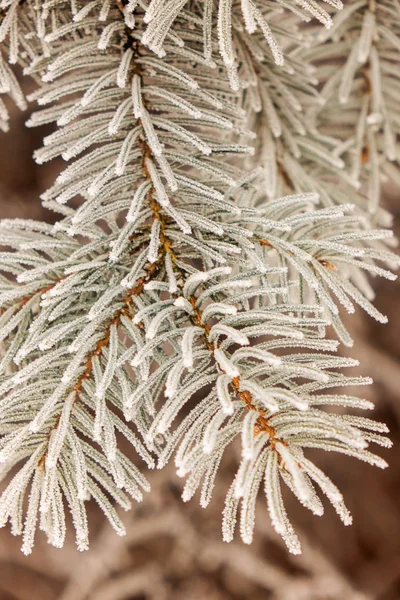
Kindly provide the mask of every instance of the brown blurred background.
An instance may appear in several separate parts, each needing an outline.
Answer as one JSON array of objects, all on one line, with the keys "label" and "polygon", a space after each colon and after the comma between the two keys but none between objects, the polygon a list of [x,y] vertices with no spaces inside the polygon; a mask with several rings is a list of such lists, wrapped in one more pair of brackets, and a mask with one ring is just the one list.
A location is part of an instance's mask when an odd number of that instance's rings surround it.
[{"label": "brown blurred background", "polygon": [[[124,538],[117,537],[95,507],[91,508],[91,550],[83,555],[77,552],[71,531],[64,549],[58,550],[48,546],[40,533],[34,554],[27,558],[20,553],[20,539],[13,538],[7,529],[0,531],[0,600],[363,600],[400,600],[400,312],[396,310],[400,296],[400,283],[376,280],[377,307],[389,316],[389,326],[377,325],[360,313],[352,318],[350,328],[357,341],[350,354],[361,360],[361,374],[373,376],[375,384],[363,393],[376,403],[375,417],[389,424],[394,449],[380,451],[390,464],[389,470],[381,471],[347,457],[318,453],[316,461],[340,487],[354,518],[354,526],[345,528],[328,505],[324,518],[313,517],[289,495],[287,499],[288,508],[302,540],[303,556],[290,557],[270,526],[266,505],[261,497],[257,516],[258,526],[253,546],[247,547],[238,539],[229,545],[222,543],[220,529],[223,498],[229,484],[235,462],[233,454],[227,461],[213,501],[207,510],[200,509],[195,499],[187,505],[180,500],[181,483],[171,471],[149,473],[154,490],[124,518],[129,534]],[[11,133],[0,133],[0,217],[19,217],[52,220],[57,216],[41,209],[39,195],[54,179],[59,165],[54,164],[37,167],[31,158],[33,150],[39,146],[44,132],[25,128],[26,115],[12,109]],[[395,217],[395,228],[400,235],[400,206],[398,190],[387,190],[385,202]]]}]

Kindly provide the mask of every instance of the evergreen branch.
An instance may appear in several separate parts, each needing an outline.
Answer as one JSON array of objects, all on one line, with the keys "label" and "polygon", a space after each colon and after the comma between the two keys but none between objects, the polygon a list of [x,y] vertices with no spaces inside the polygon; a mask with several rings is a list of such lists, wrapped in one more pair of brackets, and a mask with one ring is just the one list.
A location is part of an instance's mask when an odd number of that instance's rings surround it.
[{"label": "evergreen branch", "polygon": [[[369,213],[375,214],[379,206],[381,182],[388,176],[396,182],[400,181],[397,168],[398,158],[397,138],[399,131],[399,112],[396,91],[398,87],[398,76],[396,64],[400,47],[400,32],[397,5],[390,1],[370,2],[366,1],[349,5],[347,19],[338,21],[328,36],[316,36],[319,44],[306,53],[318,66],[317,74],[324,85],[321,94],[324,103],[309,110],[309,120],[327,136],[339,138],[333,149],[335,156],[344,158],[350,169],[350,177],[358,187],[364,185]],[[340,68],[331,66],[335,60],[340,60]],[[319,48],[321,41],[327,41],[321,52]]]},{"label": "evergreen branch", "polygon": [[[93,496],[119,535],[125,530],[111,502],[129,508],[129,495],[139,501],[148,484],[132,460],[120,450],[123,437],[151,468],[155,453],[162,468],[174,453],[179,475],[188,476],[182,497],[187,501],[202,483],[201,504],[207,506],[226,446],[240,434],[243,456],[226,501],[223,531],[225,540],[232,539],[238,505],[241,501],[241,536],[247,544],[253,538],[255,498],[264,477],[268,505],[273,525],[293,553],[301,548],[282,504],[280,477],[304,505],[318,515],[323,511],[314,483],[326,494],[346,525],[351,519],[338,489],[302,452],[311,447],[341,452],[384,468],[386,463],[366,449],[370,441],[389,447],[385,426],[367,419],[325,412],[328,405],[371,409],[369,402],[341,394],[326,394],[330,388],[369,383],[367,378],[347,378],[335,370],[358,363],[329,354],[338,345],[326,338],[325,326],[333,325],[342,343],[353,343],[339,317],[338,303],[351,313],[356,303],[382,323],[387,319],[370,304],[374,293],[363,271],[392,279],[397,260],[384,247],[391,232],[373,228],[361,210],[352,212],[344,191],[353,181],[341,157],[351,148],[328,135],[302,109],[320,98],[308,65],[301,65],[302,56],[314,60],[313,50],[302,52],[293,18],[286,21],[287,27],[267,24],[275,5],[241,2],[246,31],[241,26],[236,5],[220,0],[215,23],[211,1],[200,9],[197,4],[95,0],[87,3],[50,0],[35,3],[4,0],[0,38],[39,85],[29,99],[47,107],[31,116],[28,125],[57,124],[35,156],[39,163],[61,156],[70,163],[43,197],[44,205],[64,215],[54,227],[21,220],[2,222],[0,240],[8,250],[2,253],[0,336],[5,351],[0,365],[0,455],[3,477],[19,465],[0,500],[1,525],[10,520],[14,534],[23,533],[23,552],[32,550],[37,520],[53,545],[62,546],[65,535],[64,497],[70,506],[80,550],[88,546],[85,502]],[[294,14],[307,20],[306,10],[330,26],[330,16],[313,3],[303,2]],[[375,53],[369,11],[361,32],[363,55]],[[255,150],[245,142],[252,139],[250,106],[259,114],[263,129]],[[258,164],[267,162],[266,198],[260,190]],[[286,36],[287,64],[278,69],[284,57],[273,35]],[[350,25],[365,3],[346,12]],[[23,524],[23,500],[30,489],[27,513]],[[302,192],[276,199],[278,191]],[[69,205],[79,194],[82,200],[75,209]],[[385,28],[384,39],[397,46]],[[297,68],[297,81],[289,80]]]}]

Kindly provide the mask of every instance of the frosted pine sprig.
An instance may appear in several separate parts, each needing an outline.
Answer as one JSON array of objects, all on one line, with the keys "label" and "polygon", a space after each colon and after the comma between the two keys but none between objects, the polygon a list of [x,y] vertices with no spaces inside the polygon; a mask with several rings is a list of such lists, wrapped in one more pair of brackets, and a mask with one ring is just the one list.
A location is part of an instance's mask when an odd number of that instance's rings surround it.
[{"label": "frosted pine sprig", "polygon": [[[317,34],[313,48],[306,53],[309,59],[314,60],[318,65],[317,75],[324,84],[321,94],[323,103],[310,110],[310,120],[330,136],[334,155],[344,159],[349,166],[350,175],[355,184],[364,186],[368,201],[368,210],[372,213],[377,213],[380,201],[380,189],[383,181],[388,177],[399,183],[397,141],[399,117],[398,104],[394,90],[398,88],[398,72],[397,68],[400,34],[399,19],[394,18],[395,6],[391,1],[380,0],[376,2],[352,3],[346,9],[346,19],[341,18],[327,35]],[[332,68],[332,60],[340,59],[340,68]],[[321,42],[326,42],[322,55],[318,49]]]},{"label": "frosted pine sprig", "polygon": [[[136,463],[137,455],[148,467],[165,465],[174,453],[178,474],[187,478],[182,497],[187,501],[201,486],[201,505],[207,506],[226,446],[239,437],[243,456],[225,506],[223,536],[231,540],[239,504],[241,538],[249,544],[253,536],[255,499],[263,480],[272,523],[293,553],[301,548],[281,502],[281,480],[317,516],[324,511],[314,483],[322,490],[347,525],[351,519],[336,486],[304,455],[308,447],[338,451],[382,467],[387,464],[367,448],[370,442],[389,447],[385,426],[364,418],[325,412],[326,405],[371,409],[369,402],[334,392],[331,388],[370,383],[366,378],[346,378],[340,370],[358,363],[333,355],[338,343],[326,337],[326,328],[332,324],[341,342],[353,343],[339,316],[339,305],[352,314],[357,304],[382,323],[387,319],[372,306],[373,290],[364,272],[393,279],[398,260],[386,249],[392,233],[378,227],[387,221],[382,211],[370,222],[360,193],[350,205],[347,190],[358,188],[348,170],[347,147],[330,138],[310,115],[321,99],[311,64],[315,56],[300,33],[295,20],[309,20],[308,12],[330,27],[332,16],[316,5],[305,2],[279,25],[273,8],[246,2],[197,5],[94,1],[87,3],[63,0],[26,3],[4,0],[0,34],[5,50],[38,84],[30,99],[41,107],[28,120],[29,127],[53,122],[57,126],[34,156],[39,163],[61,156],[68,164],[42,199],[45,206],[63,215],[54,227],[25,220],[3,221],[0,229],[2,269],[0,280],[0,414],[2,475],[9,478],[0,500],[1,525],[10,520],[13,533],[23,534],[23,552],[32,551],[37,525],[57,548],[63,545],[66,529],[64,505],[70,506],[79,550],[88,548],[86,504],[93,497],[119,535],[125,531],[113,503],[129,508],[130,498],[140,501],[148,485]],[[362,30],[363,58],[372,49],[370,16]],[[4,92],[13,91],[7,65],[0,74]]]},{"label": "frosted pine sprig", "polygon": [[[194,345],[189,354],[203,362],[208,352],[201,349],[204,345],[215,362],[191,383],[190,371],[197,370],[195,360],[184,364],[182,360],[168,373],[166,393],[168,399],[156,417],[149,433],[151,437],[166,433],[180,410],[200,387],[213,385],[215,389],[182,422],[171,436],[159,459],[159,468],[163,466],[175,448],[178,474],[188,477],[183,493],[184,500],[189,500],[201,485],[200,503],[205,507],[209,502],[223,452],[228,444],[240,433],[242,438],[242,459],[232,490],[228,493],[223,526],[224,540],[231,541],[238,503],[241,498],[241,534],[244,541],[250,544],[253,534],[255,501],[264,471],[268,505],[273,525],[286,541],[291,552],[300,552],[299,542],[287,518],[281,499],[278,479],[280,474],[301,502],[317,514],[322,514],[323,509],[310,480],[315,481],[330,500],[345,524],[351,524],[351,519],[339,491],[321,471],[303,457],[302,448],[313,447],[342,452],[384,468],[386,463],[366,450],[367,443],[363,430],[348,429],[348,420],[309,407],[318,404],[318,396],[313,400],[313,393],[334,386],[346,385],[346,378],[328,371],[339,366],[352,366],[353,362],[328,356],[320,362],[322,369],[317,368],[319,354],[304,355],[304,360],[291,362],[291,355],[278,356],[269,350],[286,346],[286,341],[278,338],[283,335],[296,340],[295,345],[322,350],[329,349],[323,341],[298,329],[297,324],[315,324],[315,319],[304,316],[299,319],[293,314],[275,313],[269,333],[274,336],[274,341],[249,346],[249,335],[259,336],[261,332],[252,326],[233,328],[263,317],[255,311],[238,312],[227,318],[230,325],[208,325],[201,310],[202,293],[188,298],[194,309],[191,320],[198,336],[190,336]],[[330,395],[328,402],[340,405],[351,400]],[[295,385],[296,378],[309,378],[312,384]],[[188,352],[186,332],[182,339],[182,354]],[[351,384],[367,384],[369,379],[351,380]],[[229,355],[229,348],[237,344],[243,346]],[[144,390],[135,393],[135,401],[139,400]],[[373,422],[364,421],[363,425],[375,428]],[[390,444],[385,437],[381,443]],[[378,431],[386,430],[377,424]],[[359,401],[360,407],[369,405]],[[269,335],[266,325],[264,335]],[[313,309],[304,307],[305,312]],[[155,382],[156,372],[151,379]]]}]

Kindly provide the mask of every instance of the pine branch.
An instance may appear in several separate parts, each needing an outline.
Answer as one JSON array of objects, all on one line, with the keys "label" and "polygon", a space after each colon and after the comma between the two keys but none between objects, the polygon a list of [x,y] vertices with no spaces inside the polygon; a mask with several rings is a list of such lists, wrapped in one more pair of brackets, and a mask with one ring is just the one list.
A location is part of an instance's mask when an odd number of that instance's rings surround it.
[{"label": "pine branch", "polygon": [[[18,38],[25,49],[20,61],[39,86],[29,99],[47,107],[32,115],[28,125],[57,124],[35,155],[39,163],[61,156],[70,163],[43,197],[44,205],[64,215],[54,227],[20,220],[2,222],[0,240],[8,250],[2,253],[0,337],[4,344],[0,383],[3,475],[20,465],[0,500],[1,524],[10,519],[14,533],[23,533],[23,551],[32,551],[37,519],[53,545],[62,546],[65,534],[63,496],[70,506],[80,550],[89,544],[84,504],[92,495],[120,535],[124,529],[111,501],[128,508],[130,496],[139,501],[148,485],[132,458],[131,445],[150,468],[156,455],[161,468],[174,454],[179,474],[188,477],[182,498],[189,499],[202,482],[201,504],[207,506],[226,446],[240,434],[243,458],[227,498],[224,520],[224,538],[230,541],[241,501],[241,536],[247,544],[253,537],[255,498],[264,477],[271,520],[292,552],[300,552],[299,543],[282,504],[280,478],[315,515],[323,512],[313,481],[323,490],[347,525],[351,520],[338,489],[302,452],[311,447],[345,453],[384,468],[386,463],[366,449],[370,441],[389,447],[385,426],[371,420],[326,412],[324,405],[371,408],[368,402],[341,394],[324,393],[331,388],[369,383],[365,378],[347,378],[335,370],[357,364],[333,355],[337,343],[326,339],[326,327],[332,324],[341,342],[353,344],[340,319],[338,304],[351,313],[356,303],[382,323],[387,321],[371,304],[373,293],[364,271],[391,279],[398,261],[380,241],[390,238],[390,231],[376,229],[335,190],[337,179],[323,188],[322,181],[346,165],[324,148],[325,137],[298,116],[305,97],[318,98],[315,80],[307,81],[309,66],[302,68],[294,84],[287,79],[299,64],[297,43],[283,70],[271,69],[268,44],[279,64],[278,50],[264,19],[274,10],[244,2],[245,33],[230,2],[220,1],[215,24],[211,5],[174,4],[95,1],[84,3],[50,0],[33,5],[7,1],[0,35],[14,50]],[[264,129],[254,159],[249,104],[256,98]],[[260,169],[253,168],[269,160],[267,199],[260,187]],[[302,6],[330,25],[328,17],[313,3]],[[276,191],[286,189],[307,192],[275,199]],[[23,500],[29,489],[28,510],[23,524]],[[289,23],[287,48],[297,31]],[[267,40],[252,35],[256,23]],[[70,206],[79,194],[78,209]]]},{"label": "pine branch", "polygon": [[[396,137],[399,132],[399,112],[396,92],[398,85],[397,63],[400,46],[400,23],[397,3],[389,1],[367,2],[353,3],[346,10],[345,18],[340,19],[328,35],[317,35],[315,47],[307,53],[318,65],[317,77],[325,84],[321,93],[323,105],[310,110],[310,117],[318,128],[330,137],[340,138],[333,149],[336,157],[343,157],[349,167],[351,178],[355,184],[364,188],[368,200],[367,207],[370,213],[375,214],[379,206],[381,182],[388,178],[398,183],[398,151],[396,145]],[[340,69],[332,66],[339,61]],[[327,42],[321,49],[321,42]]]}]

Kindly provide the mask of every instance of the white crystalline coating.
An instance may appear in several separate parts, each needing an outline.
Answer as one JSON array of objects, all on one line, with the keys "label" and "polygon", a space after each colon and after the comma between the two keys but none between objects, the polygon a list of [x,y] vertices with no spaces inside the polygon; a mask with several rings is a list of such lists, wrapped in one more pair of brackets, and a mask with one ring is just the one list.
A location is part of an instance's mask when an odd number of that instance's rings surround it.
[{"label": "white crystalline coating", "polygon": [[177,414],[179,411],[181,402],[185,403],[191,396],[196,391],[208,385],[215,380],[215,375],[204,375],[202,374],[184,386],[183,386],[174,399],[168,401],[157,414],[150,430],[164,435],[170,427]]},{"label": "white crystalline coating", "polygon": [[253,3],[249,0],[241,0],[241,7],[246,28],[249,33],[254,33],[257,27],[256,22],[254,16],[253,7]]},{"label": "white crystalline coating", "polygon": [[180,378],[185,367],[184,361],[177,361],[173,368],[169,372],[167,378],[165,390],[165,394],[167,398],[172,398],[175,394],[178,388],[179,384]]},{"label": "white crystalline coating", "polygon": [[229,386],[232,382],[232,378],[228,375],[223,374],[219,376],[216,382],[216,388],[218,399],[221,405],[222,411],[227,415],[232,415],[234,411],[234,408],[230,391]]},{"label": "white crystalline coating", "polygon": [[281,365],[282,361],[279,356],[277,356],[267,351],[253,347],[243,348],[235,351],[233,355],[233,359],[235,362],[247,357],[253,357],[253,358],[277,367]]},{"label": "white crystalline coating", "polygon": [[214,352],[214,356],[218,364],[222,371],[232,378],[238,377],[240,375],[240,371],[224,353],[224,352],[217,348]]},{"label": "white crystalline coating", "polygon": [[140,210],[147,195],[151,188],[151,183],[145,180],[137,189],[133,197],[127,214],[126,219],[129,223],[135,223],[139,216]]},{"label": "white crystalline coating", "polygon": [[108,129],[109,134],[112,136],[117,134],[123,123],[123,121],[130,111],[131,109],[132,103],[130,98],[128,98],[119,105],[112,119],[109,124]]},{"label": "white crystalline coating", "polygon": [[141,132],[141,128],[137,126],[130,130],[127,136],[125,137],[123,142],[115,164],[115,174],[119,176],[123,175],[126,171],[131,160],[135,158],[135,152],[133,152],[133,149]]},{"label": "white crystalline coating", "polygon": [[90,105],[101,91],[104,88],[108,86],[114,81],[116,77],[116,73],[112,70],[111,72],[107,71],[90,86],[81,99],[81,105],[85,107]]},{"label": "white crystalline coating", "polygon": [[235,486],[235,480],[234,480],[226,496],[224,509],[223,512],[222,533],[224,542],[230,542],[233,540],[237,517],[237,511],[239,503],[239,499],[235,496],[234,492]]},{"label": "white crystalline coating", "polygon": [[258,8],[254,7],[253,6],[252,10],[254,18],[261,30],[264,36],[267,41],[273,56],[275,63],[281,67],[284,63],[284,59],[281,48],[275,39],[267,22]]},{"label": "white crystalline coating", "polygon": [[218,15],[218,30],[220,50],[221,55],[226,65],[228,66],[234,64],[235,57],[232,40],[232,0],[222,0],[219,2]]},{"label": "white crystalline coating", "polygon": [[300,498],[305,501],[309,499],[310,493],[309,489],[305,481],[297,462],[295,458],[286,445],[279,442],[275,445],[276,450],[280,455],[282,459],[283,468],[289,472],[292,477],[295,486]]},{"label": "white crystalline coating", "polygon": [[263,478],[269,450],[265,448],[252,466],[250,478],[241,504],[240,519],[240,532],[242,540],[246,544],[252,544],[255,525],[256,502],[258,494]]},{"label": "white crystalline coating", "polygon": [[179,296],[174,302],[174,306],[175,306],[184,310],[188,313],[193,315],[193,307],[191,303],[185,298],[183,296]]},{"label": "white crystalline coating", "polygon": [[133,49],[129,48],[125,50],[125,51],[119,65],[116,78],[117,84],[120,88],[125,88],[126,84],[127,85],[129,69],[130,69],[131,63],[133,56]]},{"label": "white crystalline coating", "polygon": [[194,362],[194,342],[198,336],[204,335],[203,329],[199,327],[193,326],[195,327],[188,327],[185,331],[182,337],[181,344],[182,353],[184,366],[189,369],[192,369]]},{"label": "white crystalline coating", "polygon": [[113,263],[117,262],[120,257],[126,250],[129,245],[130,235],[134,228],[131,223],[131,221],[128,221],[121,230],[118,238],[110,243],[111,250],[109,256],[109,261]]},{"label": "white crystalline coating", "polygon": [[146,337],[148,340],[152,340],[156,337],[158,329],[162,324],[164,320],[174,313],[179,309],[175,306],[170,306],[162,310],[151,320],[146,333]]},{"label": "white crystalline coating", "polygon": [[154,127],[153,120],[148,111],[144,108],[137,105],[137,111],[139,111],[141,123],[145,132],[146,138],[149,146],[154,156],[158,156],[162,154],[163,150],[163,147],[161,143]]},{"label": "white crystalline coating", "polygon": [[111,0],[103,0],[100,12],[99,13],[99,21],[106,21],[111,7]]},{"label": "white crystalline coating", "polygon": [[132,81],[132,93],[133,111],[134,117],[138,119],[142,117],[143,111],[143,103],[141,91],[141,80],[138,74],[134,74]]},{"label": "white crystalline coating", "polygon": [[[298,0],[296,7],[283,0],[275,12],[253,0],[204,2],[201,11],[184,0],[152,0],[148,3],[97,0],[85,2],[1,0],[0,91],[23,109],[28,105],[10,65],[17,63],[38,83],[28,99],[39,106],[27,126],[55,126],[34,156],[38,164],[59,158],[69,162],[42,198],[45,207],[60,215],[55,227],[26,219],[4,220],[0,225],[1,260],[0,295],[0,413],[3,436],[0,442],[0,476],[10,478],[0,497],[0,526],[10,521],[12,534],[23,535],[23,552],[31,552],[37,526],[55,547],[63,546],[70,510],[80,551],[88,548],[87,500],[94,499],[118,535],[126,533],[113,503],[126,510],[149,490],[135,453],[150,467],[164,467],[174,454],[179,475],[187,477],[182,496],[187,502],[199,488],[200,506],[208,506],[227,446],[236,439],[242,447],[237,474],[225,500],[223,539],[232,540],[238,512],[240,536],[245,544],[253,541],[256,499],[263,476],[271,521],[292,552],[299,553],[300,544],[286,515],[279,480],[316,516],[324,511],[316,490],[325,494],[344,523],[351,524],[350,515],[335,484],[305,456],[308,448],[343,453],[384,469],[386,462],[371,452],[371,445],[390,446],[385,425],[345,414],[345,408],[372,409],[371,403],[336,390],[369,383],[368,378],[344,377],[340,369],[357,366],[355,361],[331,355],[337,344],[325,337],[328,325],[347,346],[353,343],[341,319],[340,306],[352,314],[358,306],[382,323],[387,319],[373,306],[374,292],[368,274],[393,280],[400,261],[389,253],[391,218],[378,204],[382,182],[400,182],[396,164],[397,89],[393,58],[400,47],[398,32],[392,25],[393,6],[352,2],[342,10],[341,0],[329,0],[329,12],[313,0]],[[299,18],[308,23],[312,16],[331,30],[311,38],[307,27],[294,25]],[[284,29],[275,17],[285,8],[296,15]],[[0,129],[8,129],[7,102],[0,101]],[[257,133],[248,130],[251,110],[257,115]],[[279,42],[289,51],[285,65]],[[279,198],[285,188],[296,188],[292,194]]]},{"label": "white crystalline coating", "polygon": [[[265,434],[263,432],[257,436],[257,440],[252,443],[252,448],[251,452],[247,452],[244,456],[242,452],[242,457],[240,461],[235,479],[235,489],[234,491],[235,497],[244,499],[249,489],[252,485],[253,475],[253,471],[256,463],[258,462],[260,453],[265,447]],[[247,413],[245,418],[242,423],[241,432],[243,439],[243,429],[254,421],[254,414],[250,413]],[[251,430],[254,432],[254,425]],[[257,419],[257,414],[255,416]]]},{"label": "white crystalline coating", "polygon": [[189,235],[193,232],[191,227],[182,215],[184,211],[179,211],[171,204],[169,204],[164,206],[165,213],[172,218],[174,222],[178,225],[179,228],[184,234]]},{"label": "white crystalline coating", "polygon": [[309,404],[308,399],[303,398],[301,395],[294,394],[289,391],[278,388],[265,388],[266,393],[270,393],[274,399],[286,402],[301,411],[305,411],[309,409]]},{"label": "white crystalline coating", "polygon": [[153,20],[152,16],[155,10],[153,2],[145,14],[145,22],[149,23],[142,38],[142,43],[149,46],[159,57],[165,57],[165,52],[162,47],[166,37],[173,37],[173,34],[170,33],[170,29],[173,23],[186,3],[186,0],[174,0],[171,2],[156,2],[158,18]]},{"label": "white crystalline coating", "polygon": [[248,412],[243,421],[242,436],[242,456],[245,460],[249,460],[253,458],[254,454],[255,439],[254,430],[255,425],[259,415],[257,411],[252,410]]},{"label": "white crystalline coating", "polygon": [[299,460],[302,466],[310,477],[319,485],[321,489],[331,502],[344,524],[349,526],[352,522],[352,518],[343,501],[342,495],[338,489],[326,475],[310,461],[303,457],[299,457]]},{"label": "white crystalline coating", "polygon": [[240,381],[240,391],[249,391],[252,395],[254,400],[261,402],[261,406],[266,408],[272,413],[276,413],[279,409],[279,405],[276,401],[276,396],[273,390],[269,390],[264,388],[260,385],[254,381],[248,380],[242,377]]},{"label": "white crystalline coating", "polygon": [[199,285],[208,280],[210,276],[209,272],[204,272],[200,271],[191,275],[187,278],[183,289],[183,293],[185,297],[189,297],[193,295]]},{"label": "white crystalline coating", "polygon": [[[116,297],[120,296],[123,290],[120,286],[115,286],[106,291],[92,306],[89,311],[86,318],[90,321],[95,321],[101,317],[101,313],[106,311],[111,303],[112,303]],[[76,350],[75,346],[72,347]]]},{"label": "white crystalline coating", "polygon": [[90,493],[96,501],[106,516],[110,524],[117,534],[117,535],[122,536],[126,535],[126,529],[115,509],[106,496],[101,490],[101,488],[92,480],[89,486]]},{"label": "white crystalline coating", "polygon": [[148,261],[151,263],[155,263],[158,259],[159,249],[161,241],[160,240],[161,224],[159,219],[154,219],[151,229],[151,236],[147,256]]},{"label": "white crystalline coating", "polygon": [[202,322],[206,322],[217,314],[222,315],[236,315],[238,311],[236,307],[232,305],[228,305],[223,303],[219,303],[215,302],[208,305],[202,312]]},{"label": "white crystalline coating", "polygon": [[61,382],[55,389],[52,394],[47,397],[40,409],[37,413],[34,419],[30,422],[29,427],[30,431],[34,433],[40,431],[46,421],[52,414],[55,406],[60,399],[64,396],[67,389],[65,385]]},{"label": "white crystalline coating", "polygon": [[71,412],[75,398],[75,393],[73,392],[65,399],[64,405],[57,428],[52,433],[50,438],[46,460],[46,467],[50,469],[55,468],[64,444],[65,436],[66,438],[70,418]]},{"label": "white crystalline coating", "polygon": [[23,542],[21,550],[26,555],[31,554],[33,548],[37,521],[40,497],[40,491],[42,480],[42,474],[40,470],[36,470],[33,479],[31,490],[29,497],[28,507],[23,532]]},{"label": "white crystalline coating", "polygon": [[94,7],[96,7],[98,3],[97,0],[93,0],[89,2],[77,12],[75,14],[73,18],[74,23],[75,22],[79,22],[84,20]]},{"label": "white crystalline coating", "polygon": [[[156,139],[153,123],[159,128],[171,133],[178,138],[200,150],[204,155],[208,156],[212,154],[212,149],[209,144],[203,141],[198,135],[174,122],[159,118],[153,118],[152,123],[148,118],[148,126],[149,130],[152,129],[148,134],[149,143],[151,146],[151,138]],[[154,147],[154,155],[161,154],[162,149],[160,144],[159,147]],[[146,129],[145,124],[142,117],[143,125]]]},{"label": "white crystalline coating", "polygon": [[[161,290],[163,291],[168,290],[169,292],[168,285],[168,284],[164,282],[154,281],[150,281],[145,284],[144,283],[143,289],[146,290]],[[140,322],[140,319],[139,321],[135,320],[135,322]]]},{"label": "white crystalline coating", "polygon": [[62,505],[62,500],[63,500],[59,485],[57,485],[54,490],[54,494],[50,509],[51,511],[51,527],[48,533],[49,537],[49,543],[55,547],[62,548],[64,544],[66,535],[66,523],[65,516]]},{"label": "white crystalline coating", "polygon": [[72,450],[72,454],[77,481],[78,498],[81,500],[86,500],[88,495],[88,481],[86,461],[83,448],[78,437],[71,428],[67,435],[67,441]]},{"label": "white crystalline coating", "polygon": [[15,452],[20,446],[32,433],[26,425],[25,427],[21,428],[19,432],[15,435],[5,444],[0,452],[0,463],[4,463],[10,460]]},{"label": "white crystalline coating", "polygon": [[189,102],[184,98],[174,93],[164,89],[153,86],[149,86],[146,90],[147,94],[154,95],[165,99],[175,106],[187,113],[196,119],[200,119],[202,117],[202,113],[196,106]]},{"label": "white crystalline coating", "polygon": [[168,252],[165,257],[165,264],[168,280],[168,288],[170,293],[173,294],[177,292],[178,288],[178,284],[175,272],[173,266],[173,262],[171,257],[171,253]]},{"label": "white crystalline coating", "polygon": [[123,29],[123,23],[116,22],[108,25],[104,28],[101,35],[99,39],[98,46],[99,50],[106,50],[110,43],[114,33],[118,31]]},{"label": "white crystalline coating", "polygon": [[163,206],[169,205],[170,201],[164,186],[161,180],[157,170],[153,162],[150,158],[146,158],[145,163],[152,181],[159,203]]},{"label": "white crystalline coating", "polygon": [[227,415],[223,411],[219,411],[211,420],[206,429],[204,433],[202,444],[203,444],[203,452],[206,454],[211,454],[213,451],[217,441],[217,437],[219,432],[219,429],[225,420]]},{"label": "white crystalline coating", "polygon": [[214,341],[217,337],[221,335],[226,337],[232,340],[232,342],[238,344],[242,346],[248,346],[250,343],[248,337],[238,330],[232,327],[222,324],[216,324],[211,327],[210,332],[208,337],[210,341]]},{"label": "white crystalline coating", "polygon": [[169,163],[163,154],[156,156],[156,160],[164,176],[171,191],[177,191],[179,187],[174,173]]},{"label": "white crystalline coating", "polygon": [[283,503],[279,480],[278,459],[276,451],[272,451],[268,453],[265,475],[265,490],[271,522],[278,534],[282,536],[290,552],[296,554],[302,553],[300,543],[288,519]]},{"label": "white crystalline coating", "polygon": [[42,514],[48,513],[51,507],[51,503],[54,496],[58,481],[57,468],[52,468],[45,471],[41,489],[40,505],[39,509]]},{"label": "white crystalline coating", "polygon": [[119,464],[117,460],[117,444],[114,425],[109,414],[108,410],[105,415],[102,433],[102,439],[103,441],[105,454],[110,464],[114,480],[118,488],[122,488],[124,486],[123,477],[123,473],[119,467]]},{"label": "white crystalline coating", "polygon": [[108,359],[104,371],[103,376],[96,390],[96,397],[103,398],[108,388],[111,383],[115,373],[118,349],[118,331],[117,326],[115,324],[111,325],[109,332]]}]

